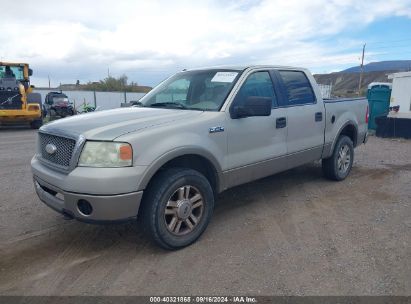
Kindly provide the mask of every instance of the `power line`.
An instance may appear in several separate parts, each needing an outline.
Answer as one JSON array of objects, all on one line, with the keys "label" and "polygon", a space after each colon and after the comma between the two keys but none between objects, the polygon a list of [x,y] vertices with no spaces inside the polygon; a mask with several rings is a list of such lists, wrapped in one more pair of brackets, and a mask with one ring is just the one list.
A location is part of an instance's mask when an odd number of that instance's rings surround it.
[{"label": "power line", "polygon": [[405,51],[397,50],[399,51],[394,51],[382,50],[384,51],[377,52],[372,55],[394,55],[401,54],[408,57],[411,57],[411,49],[409,52]]},{"label": "power line", "polygon": [[394,40],[388,41],[378,41],[370,42],[368,43],[372,45],[375,44],[389,43],[398,42],[411,41],[411,38],[407,38],[407,39]]},{"label": "power line", "polygon": [[371,49],[383,49],[394,48],[392,49],[397,48],[411,48],[411,45],[409,44],[407,45],[399,45],[387,46],[375,47],[371,47]]}]

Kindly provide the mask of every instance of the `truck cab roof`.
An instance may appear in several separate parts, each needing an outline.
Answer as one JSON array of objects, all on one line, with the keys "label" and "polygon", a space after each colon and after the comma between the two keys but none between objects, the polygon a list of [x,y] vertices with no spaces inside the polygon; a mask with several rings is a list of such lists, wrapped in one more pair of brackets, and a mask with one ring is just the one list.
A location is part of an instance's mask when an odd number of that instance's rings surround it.
[{"label": "truck cab roof", "polygon": [[259,69],[263,68],[272,69],[279,69],[298,70],[302,70],[300,71],[307,70],[307,69],[299,67],[288,66],[274,65],[223,65],[219,66],[201,67],[189,69],[185,69],[182,71],[189,71],[204,70],[223,69],[239,71],[243,71],[247,69]]}]

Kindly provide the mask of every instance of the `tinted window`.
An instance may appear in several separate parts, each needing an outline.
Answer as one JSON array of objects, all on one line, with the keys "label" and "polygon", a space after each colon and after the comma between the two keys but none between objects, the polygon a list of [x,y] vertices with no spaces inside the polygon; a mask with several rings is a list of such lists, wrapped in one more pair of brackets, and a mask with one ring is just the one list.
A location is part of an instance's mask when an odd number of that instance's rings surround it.
[{"label": "tinted window", "polygon": [[316,100],[310,83],[306,76],[303,72],[295,71],[278,71],[284,83],[287,94],[288,100],[288,105],[295,105],[315,103]]},{"label": "tinted window", "polygon": [[19,66],[12,66],[0,65],[0,79],[9,78],[14,78],[18,80],[23,80],[24,78],[23,74],[24,68]]},{"label": "tinted window", "polygon": [[249,76],[245,82],[242,86],[236,97],[236,103],[240,102],[244,100],[250,96],[267,97],[272,99],[272,106],[275,107],[277,106],[277,100],[273,86],[271,78],[268,72],[256,72]]}]

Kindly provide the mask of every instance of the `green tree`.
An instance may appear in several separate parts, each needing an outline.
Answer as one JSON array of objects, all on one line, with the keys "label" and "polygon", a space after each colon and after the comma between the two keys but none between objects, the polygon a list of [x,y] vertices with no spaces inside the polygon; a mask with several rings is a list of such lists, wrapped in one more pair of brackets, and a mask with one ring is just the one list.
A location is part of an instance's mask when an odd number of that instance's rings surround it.
[{"label": "green tree", "polygon": [[147,92],[152,88],[150,87],[140,86],[135,82],[128,83],[128,77],[124,74],[117,78],[109,76],[104,79],[97,82],[90,82],[86,84],[81,86],[83,90],[104,91],[110,91],[143,92]]}]

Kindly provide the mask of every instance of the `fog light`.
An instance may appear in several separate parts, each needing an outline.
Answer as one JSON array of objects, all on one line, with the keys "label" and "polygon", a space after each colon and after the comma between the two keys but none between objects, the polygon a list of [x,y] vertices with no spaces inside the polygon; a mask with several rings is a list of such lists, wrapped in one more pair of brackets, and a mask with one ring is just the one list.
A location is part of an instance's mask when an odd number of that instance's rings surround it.
[{"label": "fog light", "polygon": [[82,214],[86,216],[89,216],[93,211],[93,209],[91,205],[88,201],[82,199],[78,201],[77,205],[80,212]]}]

